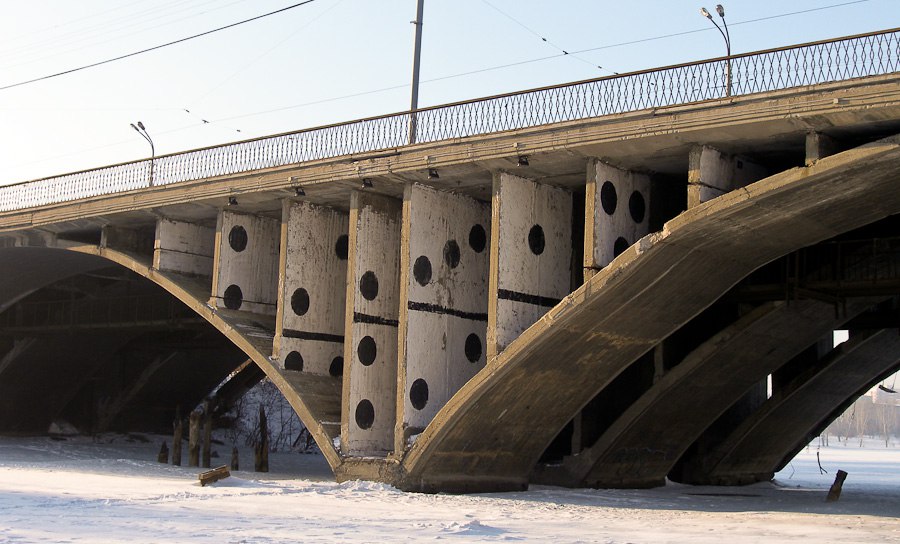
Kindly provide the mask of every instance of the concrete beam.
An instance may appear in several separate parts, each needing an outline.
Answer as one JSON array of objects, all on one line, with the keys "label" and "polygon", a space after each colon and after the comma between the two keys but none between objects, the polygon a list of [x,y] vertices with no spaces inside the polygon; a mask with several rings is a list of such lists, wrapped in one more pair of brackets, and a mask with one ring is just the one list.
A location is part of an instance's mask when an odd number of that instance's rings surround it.
[{"label": "concrete beam", "polygon": [[212,292],[209,304],[216,309],[237,310],[260,314],[276,315],[276,311],[279,265],[280,221],[271,218],[222,210],[219,215],[216,232]]},{"label": "concrete beam", "polygon": [[565,190],[540,184],[508,173],[499,173],[494,176],[492,205],[490,277],[488,308],[487,357],[491,360],[570,292],[572,249],[572,194]]},{"label": "concrete beam", "polygon": [[458,389],[485,366],[485,342],[487,322],[487,288],[490,213],[489,205],[465,196],[443,192],[417,184],[406,186],[403,205],[403,227],[401,239],[401,276],[398,372],[397,427],[395,433],[396,451],[405,451],[409,437],[421,432]]},{"label": "concrete beam", "polygon": [[688,190],[688,198],[687,207],[692,208],[704,202],[763,178],[768,174],[765,168],[752,162],[745,158],[727,155],[711,147],[697,145],[691,151],[689,157]]},{"label": "concrete beam", "polygon": [[649,175],[624,170],[605,163],[597,159],[591,159],[588,163],[585,205],[584,274],[587,279],[606,266],[623,251],[649,232],[649,226],[651,182]]},{"label": "concrete beam", "polygon": [[348,218],[346,213],[304,202],[284,200],[280,253],[279,298],[273,354],[285,371],[310,373],[325,376],[341,377],[344,367],[345,306],[348,250]]},{"label": "concrete beam", "polygon": [[153,259],[153,268],[160,271],[212,278],[216,239],[216,230],[212,228],[181,221],[176,221],[164,218],[157,220]]},{"label": "concrete beam", "polygon": [[148,254],[153,250],[154,244],[154,238],[151,231],[121,227],[110,225],[104,225],[101,230],[101,237],[100,246],[116,249],[123,251],[144,254]]},{"label": "concrete beam", "polygon": [[345,455],[384,455],[393,449],[397,394],[397,364],[400,275],[401,202],[397,200],[366,192],[354,191],[351,195],[349,223],[349,253],[346,292],[345,334],[341,428],[341,450]]}]

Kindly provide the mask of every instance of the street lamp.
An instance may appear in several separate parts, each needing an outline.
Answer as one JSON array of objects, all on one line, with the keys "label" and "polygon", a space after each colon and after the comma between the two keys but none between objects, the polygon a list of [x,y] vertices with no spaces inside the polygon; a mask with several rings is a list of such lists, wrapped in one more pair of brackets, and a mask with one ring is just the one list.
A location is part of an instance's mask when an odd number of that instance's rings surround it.
[{"label": "street lamp", "polygon": [[149,185],[153,187],[154,179],[155,146],[145,127],[141,121],[137,121],[137,125],[131,122],[130,126],[144,138],[151,145],[151,155],[150,172]]},{"label": "street lamp", "polygon": [[717,13],[723,21],[724,30],[719,26],[705,7],[700,8],[701,15],[710,20],[719,31],[725,41],[727,54],[726,67],[726,96],[731,96],[732,86],[731,59],[731,53],[730,36],[725,18],[725,12],[724,8],[721,4],[717,4],[715,9]]}]

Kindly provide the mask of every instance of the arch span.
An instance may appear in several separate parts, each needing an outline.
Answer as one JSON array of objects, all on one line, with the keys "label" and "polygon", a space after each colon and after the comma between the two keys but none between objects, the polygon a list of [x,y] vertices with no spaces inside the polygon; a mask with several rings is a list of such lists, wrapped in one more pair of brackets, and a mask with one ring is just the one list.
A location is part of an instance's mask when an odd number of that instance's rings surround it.
[{"label": "arch span", "polygon": [[520,489],[527,486],[530,470],[558,431],[592,398],[630,364],[707,307],[755,269],[798,248],[811,245],[900,212],[900,191],[896,191],[896,175],[900,161],[900,137],[895,136],[827,158],[809,167],[788,170],[722,196],[690,210],[667,223],[662,231],[644,238],[546,314],[456,394],[421,435],[401,463],[400,485],[405,489],[422,491],[451,490]]},{"label": "arch span", "polygon": [[209,287],[194,278],[153,269],[150,260],[145,257],[105,247],[90,245],[66,244],[65,249],[71,252],[98,257],[119,265],[159,285],[211,324],[250,358],[280,390],[310,432],[332,469],[340,465],[342,461],[323,422],[340,421],[340,397],[339,384],[328,377],[308,376],[286,377],[269,359],[272,347],[274,324],[265,324],[266,317],[228,310],[214,310],[207,303],[209,296]]}]

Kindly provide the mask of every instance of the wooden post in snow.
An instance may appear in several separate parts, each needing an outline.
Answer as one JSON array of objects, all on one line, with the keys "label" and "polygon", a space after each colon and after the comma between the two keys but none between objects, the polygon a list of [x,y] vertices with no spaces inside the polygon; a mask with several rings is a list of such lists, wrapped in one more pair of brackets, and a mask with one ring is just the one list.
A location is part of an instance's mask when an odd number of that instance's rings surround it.
[{"label": "wooden post in snow", "polygon": [[189,419],[189,429],[188,466],[193,467],[199,467],[200,442],[200,420],[201,414],[197,409],[191,412]]},{"label": "wooden post in snow", "polygon": [[255,448],[255,472],[269,472],[268,464],[269,442],[267,426],[267,421],[264,409],[262,405],[259,406],[259,426],[260,436]]},{"label": "wooden post in snow", "polygon": [[175,466],[181,466],[182,448],[183,428],[183,424],[180,413],[180,406],[176,408],[176,415],[173,424],[174,433],[173,437],[172,456],[172,464]]},{"label": "wooden post in snow", "polygon": [[212,420],[212,405],[211,401],[207,399],[204,403],[203,426],[202,462],[202,468],[209,468],[211,463],[211,442]]}]

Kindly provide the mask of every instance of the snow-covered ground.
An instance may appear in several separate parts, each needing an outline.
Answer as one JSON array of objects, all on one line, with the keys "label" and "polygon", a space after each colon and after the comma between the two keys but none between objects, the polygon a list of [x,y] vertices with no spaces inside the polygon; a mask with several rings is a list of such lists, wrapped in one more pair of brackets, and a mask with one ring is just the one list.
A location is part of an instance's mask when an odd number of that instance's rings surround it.
[{"label": "snow-covered ground", "polygon": [[[867,542],[900,542],[900,448],[836,446],[820,450],[820,459],[828,474],[820,474],[814,446],[803,453],[772,483],[736,488],[692,487],[672,484],[656,490],[571,490],[537,486],[526,492],[459,496],[408,494],[380,484],[364,482],[334,483],[321,455],[272,454],[270,474],[240,472],[213,485],[201,488],[197,482],[198,470],[155,463],[161,437],[144,442],[129,437],[108,435],[97,441],[87,438],[0,438],[0,542],[160,542],[173,543],[376,542],[383,543],[443,540],[454,542],[727,542],[733,544],[756,542]],[[823,500],[838,468],[849,472],[841,499],[833,504]],[[213,460],[213,465],[225,464],[231,448],[219,447],[222,457]],[[250,451],[241,452],[243,466],[253,465]]]}]

